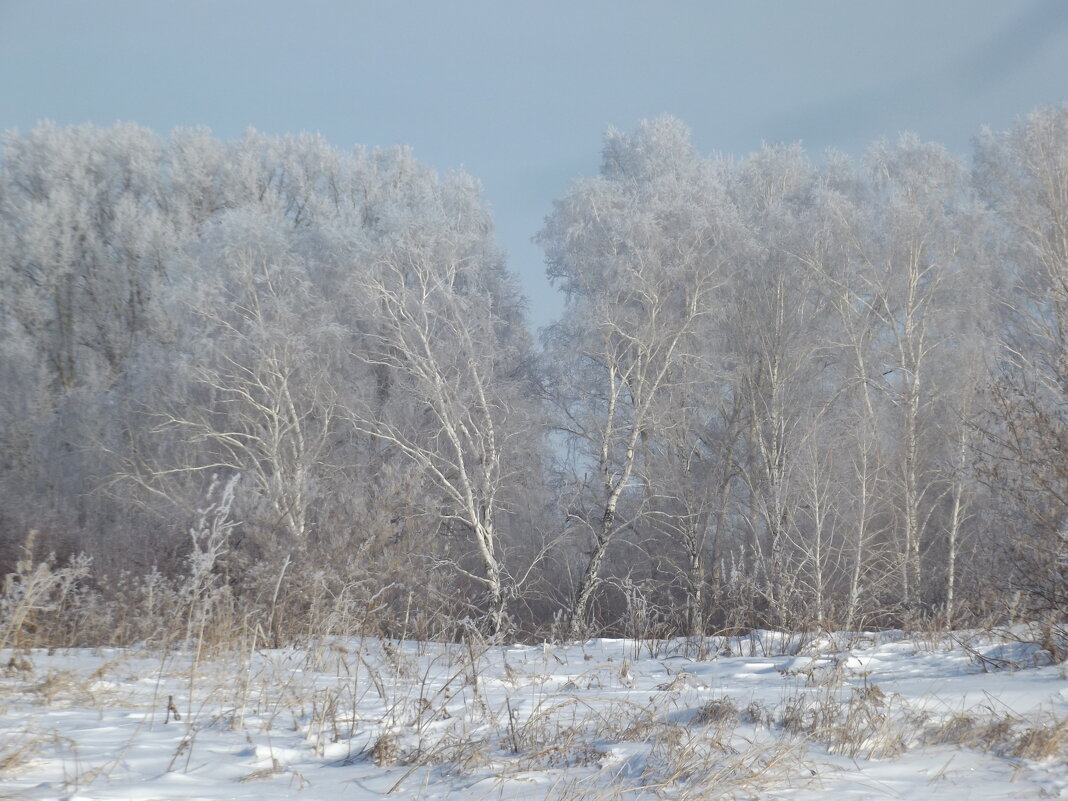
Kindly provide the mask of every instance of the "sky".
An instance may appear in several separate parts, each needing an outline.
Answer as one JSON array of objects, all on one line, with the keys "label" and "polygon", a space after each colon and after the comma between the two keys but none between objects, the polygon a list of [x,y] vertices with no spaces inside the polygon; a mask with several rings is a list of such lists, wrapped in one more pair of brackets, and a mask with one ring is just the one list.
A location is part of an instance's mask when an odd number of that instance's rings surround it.
[{"label": "sky", "polygon": [[608,127],[632,130],[641,119],[671,113],[689,125],[698,151],[741,157],[767,143],[799,141],[817,158],[829,148],[858,156],[870,142],[912,131],[965,156],[982,125],[1004,130],[1036,107],[1068,102],[1068,0],[690,0],[635,2],[631,0],[291,0],[0,0],[0,130],[28,130],[44,118],[61,124],[135,122],[164,134],[179,126],[205,125],[221,138],[238,138],[249,126],[271,134],[318,130],[336,147],[410,145],[418,158],[442,172],[463,169],[481,180],[495,219],[499,243],[522,282],[533,327],[543,326],[559,313],[561,301],[545,278],[542,252],[530,240],[574,179],[598,172],[602,136]]}]

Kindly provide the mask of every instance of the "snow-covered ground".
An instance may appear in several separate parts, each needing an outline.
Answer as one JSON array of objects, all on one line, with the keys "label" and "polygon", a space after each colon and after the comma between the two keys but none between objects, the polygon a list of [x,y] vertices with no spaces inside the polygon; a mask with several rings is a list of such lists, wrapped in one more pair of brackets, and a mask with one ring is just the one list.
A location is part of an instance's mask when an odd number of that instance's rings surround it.
[{"label": "snow-covered ground", "polygon": [[896,632],[812,638],[765,633],[696,643],[595,640],[577,646],[489,646],[337,639],[306,650],[243,650],[212,656],[138,649],[3,653],[0,684],[0,799],[366,799],[392,794],[395,798],[512,799],[737,798],[936,799],[1068,798],[1068,683],[1066,669],[1035,644],[975,633],[935,639],[907,637]]}]

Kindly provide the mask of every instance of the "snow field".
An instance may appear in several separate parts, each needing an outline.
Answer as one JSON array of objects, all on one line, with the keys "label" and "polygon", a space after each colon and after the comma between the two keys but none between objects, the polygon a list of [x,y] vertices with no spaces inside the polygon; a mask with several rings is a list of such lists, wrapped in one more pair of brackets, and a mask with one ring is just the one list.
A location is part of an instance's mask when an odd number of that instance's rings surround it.
[{"label": "snow field", "polygon": [[260,799],[473,798],[576,799],[847,798],[970,799],[1068,797],[1068,682],[1064,669],[1018,631],[1012,636],[972,633],[936,638],[909,638],[898,632],[810,637],[769,632],[696,642],[599,640],[568,646],[402,643],[380,639],[332,640],[304,649],[242,651],[209,655],[129,649],[3,653],[8,668],[0,682],[0,799]]}]

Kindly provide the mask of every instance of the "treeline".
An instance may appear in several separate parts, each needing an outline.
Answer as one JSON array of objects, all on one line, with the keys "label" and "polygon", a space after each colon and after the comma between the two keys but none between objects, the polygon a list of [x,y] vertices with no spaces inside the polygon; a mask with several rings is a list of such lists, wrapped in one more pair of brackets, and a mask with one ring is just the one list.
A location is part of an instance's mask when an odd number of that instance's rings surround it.
[{"label": "treeline", "polygon": [[766,147],[739,162],[697,155],[681,122],[664,117],[606,137],[600,175],[575,182],[536,234],[565,310],[536,343],[476,182],[465,174],[436,175],[404,149],[341,152],[314,135],[217,140],[204,130],[176,130],[167,141],[138,126],[56,128],[8,134],[0,160],[0,573],[6,574],[0,641],[124,642],[154,638],[207,617],[283,642],[322,630],[442,639],[473,627],[488,635],[577,637],[592,632],[669,636],[754,626],[848,628],[1064,617],[1068,600],[1068,106],[1039,110],[1007,132],[981,132],[970,164],[915,136],[876,144],[857,162],[833,154],[816,163],[798,147]]}]

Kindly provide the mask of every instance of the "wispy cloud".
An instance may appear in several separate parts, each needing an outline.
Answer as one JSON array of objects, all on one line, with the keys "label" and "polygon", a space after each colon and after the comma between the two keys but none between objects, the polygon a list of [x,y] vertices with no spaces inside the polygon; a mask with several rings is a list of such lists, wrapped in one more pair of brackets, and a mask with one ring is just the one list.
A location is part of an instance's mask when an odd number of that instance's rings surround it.
[{"label": "wispy cloud", "polygon": [[944,63],[937,69],[909,76],[881,86],[847,92],[823,102],[808,104],[805,108],[771,116],[760,123],[782,140],[804,139],[811,144],[835,143],[850,148],[865,144],[874,137],[888,135],[927,118],[945,114],[948,106],[964,103],[993,89],[1017,75],[1040,53],[1068,27],[1068,3],[1061,0],[1042,0],[1032,5],[994,35]]}]

